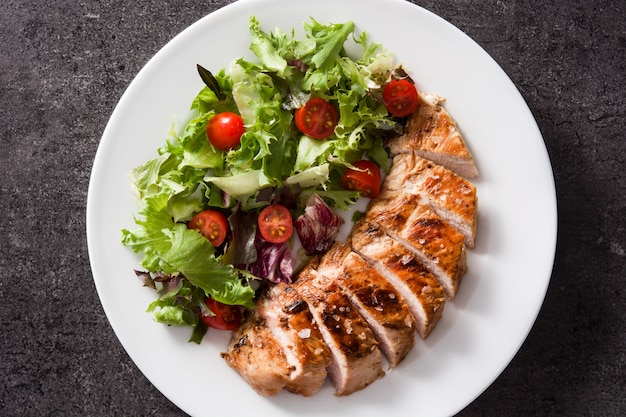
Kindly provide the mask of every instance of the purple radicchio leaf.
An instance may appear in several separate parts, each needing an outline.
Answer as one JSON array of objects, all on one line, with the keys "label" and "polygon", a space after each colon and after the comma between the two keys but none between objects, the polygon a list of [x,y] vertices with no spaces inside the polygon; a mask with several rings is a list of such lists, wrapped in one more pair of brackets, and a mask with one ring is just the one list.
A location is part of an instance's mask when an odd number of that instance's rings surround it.
[{"label": "purple radicchio leaf", "polygon": [[326,252],[334,242],[342,224],[344,223],[343,219],[334,212],[324,201],[319,195],[313,194],[307,200],[304,213],[295,220],[295,227],[304,249],[309,256]]},{"label": "purple radicchio leaf", "polygon": [[264,278],[272,282],[277,283],[281,282],[288,283],[292,283],[293,269],[290,246],[288,242],[278,243],[272,243],[265,241],[258,235],[257,242],[257,252],[258,256],[256,261],[248,266],[248,270],[253,274],[260,278]]},{"label": "purple radicchio leaf", "polygon": [[137,277],[141,280],[144,287],[148,287],[154,289],[156,289],[155,281],[152,278],[149,272],[145,271],[142,271],[136,270],[134,271]]}]

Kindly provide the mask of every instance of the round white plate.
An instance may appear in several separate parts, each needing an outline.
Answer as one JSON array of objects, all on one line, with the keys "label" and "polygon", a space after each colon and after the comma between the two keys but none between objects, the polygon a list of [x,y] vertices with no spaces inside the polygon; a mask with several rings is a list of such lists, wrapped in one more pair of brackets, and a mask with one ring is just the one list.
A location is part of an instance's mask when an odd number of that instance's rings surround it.
[{"label": "round white plate", "polygon": [[[116,107],[104,133],[93,166],[87,204],[87,238],[94,280],[105,312],[119,340],[138,367],[161,392],[189,415],[320,416],[453,415],[473,400],[502,372],[524,341],[541,307],[552,271],[556,242],[557,214],[554,182],[549,160],[540,132],[527,106],[508,76],[477,44],[442,18],[403,0],[239,0],[205,17],[173,39],[141,70]],[[409,71],[421,90],[446,96],[446,108],[457,121],[481,172],[477,185],[480,212],[477,247],[468,254],[468,270],[455,301],[448,303],[438,326],[425,342],[418,341],[412,353],[396,368],[364,390],[343,398],[336,397],[329,382],[311,399],[284,392],[269,399],[258,395],[218,356],[227,346],[228,332],[210,331],[201,345],[186,342],[191,330],[174,328],[155,323],[145,309],[154,298],[152,290],[142,287],[132,270],[138,267],[139,257],[120,244],[121,228],[134,228],[133,217],[139,208],[127,181],[129,170],[156,156],[156,151],[164,142],[173,121],[183,123],[192,100],[203,85],[196,71],[196,63],[217,71],[239,56],[254,58],[249,51],[248,18],[256,14],[266,31],[276,27],[302,34],[302,23],[312,17],[323,23],[354,21],[358,31],[368,31],[371,40],[385,45]]]}]

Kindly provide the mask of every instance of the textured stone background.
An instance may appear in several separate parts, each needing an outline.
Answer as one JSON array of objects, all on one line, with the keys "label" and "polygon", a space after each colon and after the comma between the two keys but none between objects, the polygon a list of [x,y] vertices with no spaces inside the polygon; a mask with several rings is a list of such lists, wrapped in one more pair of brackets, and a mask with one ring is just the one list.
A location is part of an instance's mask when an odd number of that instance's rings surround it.
[{"label": "textured stone background", "polygon": [[[103,313],[91,277],[86,246],[84,213],[90,168],[106,121],[130,81],[148,59],[179,31],[229,1],[115,0],[2,0],[0,8],[0,416],[33,415],[85,416],[138,415],[178,416],[184,414],[158,392],[134,366],[113,333]],[[626,416],[626,174],[626,99],[626,3],[621,0],[530,1],[526,0],[418,0],[418,4],[449,20],[482,45],[510,76],[527,101],[544,136],[553,165],[559,204],[558,247],[552,280],[539,318],[516,358],[489,389],[462,412],[461,416]]]}]

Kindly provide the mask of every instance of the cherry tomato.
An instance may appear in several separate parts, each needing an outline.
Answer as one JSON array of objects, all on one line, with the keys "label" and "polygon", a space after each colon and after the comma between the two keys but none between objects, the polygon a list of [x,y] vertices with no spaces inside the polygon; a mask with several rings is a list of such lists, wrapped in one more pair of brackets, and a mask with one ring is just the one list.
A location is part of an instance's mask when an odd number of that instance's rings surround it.
[{"label": "cherry tomato", "polygon": [[359,191],[360,191],[364,197],[375,198],[380,194],[381,182],[380,169],[374,162],[367,160],[361,160],[354,163],[354,167],[360,170],[349,169],[345,172],[341,180],[341,184],[345,189]]},{"label": "cherry tomato", "polygon": [[258,224],[261,235],[266,241],[273,243],[282,243],[288,240],[291,236],[293,232],[293,224],[292,217],[287,208],[279,204],[275,204],[266,207],[261,211],[258,217]]},{"label": "cherry tomato", "polygon": [[209,240],[214,247],[220,246],[224,241],[227,235],[228,229],[228,222],[226,216],[219,211],[208,209],[210,210],[205,210],[195,215],[188,224],[188,228],[196,230]]},{"label": "cherry tomato", "polygon": [[211,298],[207,297],[204,302],[207,306],[215,315],[201,315],[200,317],[204,324],[210,327],[222,330],[232,330],[238,327],[242,319],[242,314],[240,306],[234,306],[221,303]]},{"label": "cherry tomato", "polygon": [[325,139],[332,135],[338,123],[339,117],[337,111],[333,105],[321,98],[312,98],[302,107],[295,111],[295,120],[296,126],[300,131],[306,135],[316,139]]},{"label": "cherry tomato", "polygon": [[419,99],[417,91],[414,85],[406,79],[401,79],[399,80],[393,80],[386,84],[383,90],[383,100],[388,111],[393,115],[399,117],[407,116],[414,112],[418,105]]},{"label": "cherry tomato", "polygon": [[219,150],[226,151],[231,149],[239,145],[242,136],[245,130],[243,120],[239,115],[231,112],[221,112],[210,119],[207,125],[206,132],[207,138],[212,145]]}]

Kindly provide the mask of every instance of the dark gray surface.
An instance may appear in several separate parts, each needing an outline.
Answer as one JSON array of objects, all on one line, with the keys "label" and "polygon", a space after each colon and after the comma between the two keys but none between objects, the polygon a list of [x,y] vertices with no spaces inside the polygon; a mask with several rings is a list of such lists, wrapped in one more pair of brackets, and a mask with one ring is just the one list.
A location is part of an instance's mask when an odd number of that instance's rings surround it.
[{"label": "dark gray surface", "polygon": [[[90,169],[104,125],[124,90],[146,61],[180,30],[229,1],[105,0],[3,0],[0,4],[0,329],[0,416],[23,415],[148,415],[171,416],[184,414],[157,391],[132,363],[113,333],[103,313],[92,281],[86,246],[84,215]],[[626,3],[622,1],[508,1],[444,0],[414,2],[444,17],[482,45],[506,71],[524,96],[540,127],[553,164],[559,208],[558,246],[553,275],[543,308],[520,352],[493,385],[459,415],[466,416],[626,416],[626,197],[626,124],[625,119]]]}]

